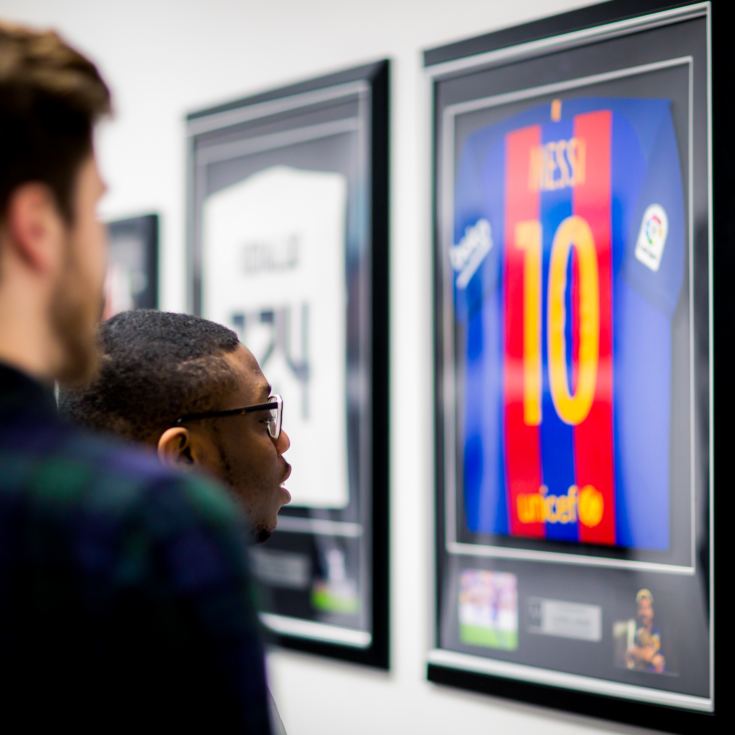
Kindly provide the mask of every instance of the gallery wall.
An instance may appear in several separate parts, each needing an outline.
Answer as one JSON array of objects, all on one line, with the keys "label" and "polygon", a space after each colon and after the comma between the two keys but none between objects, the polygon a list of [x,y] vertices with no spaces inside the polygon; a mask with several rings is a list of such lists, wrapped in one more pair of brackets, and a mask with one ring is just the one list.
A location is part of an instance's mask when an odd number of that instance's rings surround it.
[{"label": "gallery wall", "polygon": [[378,732],[423,734],[500,732],[584,735],[597,732],[634,733],[640,730],[438,687],[425,681],[425,661],[431,638],[431,566],[433,467],[432,415],[431,280],[428,84],[422,68],[422,49],[589,4],[584,0],[450,0],[340,0],[202,1],[182,0],[95,2],[88,0],[0,0],[0,17],[58,28],[98,62],[114,90],[116,117],[100,131],[98,147],[109,190],[101,214],[109,219],[154,211],[161,215],[162,307],[172,310],[186,309],[184,241],[185,157],[184,119],[187,112],[287,83],[385,57],[392,58],[391,159],[391,466],[392,642],[390,671],[386,673],[293,653],[272,652],[268,659],[272,686],[289,735],[359,735]]}]

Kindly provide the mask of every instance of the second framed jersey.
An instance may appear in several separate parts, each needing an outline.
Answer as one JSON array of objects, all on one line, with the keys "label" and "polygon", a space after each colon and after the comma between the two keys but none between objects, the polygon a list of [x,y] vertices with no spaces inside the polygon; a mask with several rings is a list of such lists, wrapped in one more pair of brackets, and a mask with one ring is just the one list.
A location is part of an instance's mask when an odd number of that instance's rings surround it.
[{"label": "second framed jersey", "polygon": [[192,310],[231,328],[254,355],[274,392],[284,396],[284,428],[288,431],[291,503],[280,511],[277,533],[252,550],[253,572],[263,587],[262,618],[266,627],[281,645],[383,668],[388,666],[388,329],[387,273],[388,255],[388,61],[381,61],[278,88],[189,114],[187,121],[190,158],[189,241]]}]

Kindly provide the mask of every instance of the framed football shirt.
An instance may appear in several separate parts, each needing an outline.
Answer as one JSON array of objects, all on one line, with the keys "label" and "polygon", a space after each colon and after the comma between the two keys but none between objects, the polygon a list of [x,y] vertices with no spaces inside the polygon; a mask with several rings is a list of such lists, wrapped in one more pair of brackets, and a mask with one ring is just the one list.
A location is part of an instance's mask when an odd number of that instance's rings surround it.
[{"label": "framed football shirt", "polygon": [[462,471],[467,528],[473,532],[644,549],[668,549],[670,541],[671,324],[682,290],[685,265],[685,211],[681,169],[669,100],[573,97],[570,101],[558,98],[497,124],[478,129],[463,144],[455,187],[454,243],[450,249],[462,389],[463,443]]},{"label": "framed football shirt", "polygon": [[715,727],[722,708],[715,643],[715,435],[726,414],[715,405],[713,324],[728,310],[716,296],[716,253],[714,232],[725,233],[725,220],[713,215],[713,181],[727,181],[723,166],[713,180],[712,121],[726,98],[710,84],[714,67],[727,77],[724,47],[713,44],[711,3],[611,2],[426,51],[425,60],[433,94],[436,456],[435,637],[426,668],[432,681],[655,728],[684,732]]}]

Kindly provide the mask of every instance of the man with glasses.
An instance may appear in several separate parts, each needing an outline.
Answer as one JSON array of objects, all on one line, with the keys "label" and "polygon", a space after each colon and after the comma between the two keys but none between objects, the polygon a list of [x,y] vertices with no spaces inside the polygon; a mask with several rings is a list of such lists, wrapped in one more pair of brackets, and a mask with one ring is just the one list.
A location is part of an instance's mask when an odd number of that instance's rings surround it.
[{"label": "man with glasses", "polygon": [[254,541],[264,542],[276,528],[279,509],[291,499],[284,485],[292,469],[283,456],[291,444],[282,426],[283,400],[274,394],[254,357],[231,330],[207,320],[188,315],[145,310],[123,312],[102,324],[98,333],[102,354],[100,375],[90,386],[74,389],[61,389],[60,410],[76,423],[150,446],[165,465],[202,469],[223,482],[243,506],[251,523]]},{"label": "man with glasses", "polygon": [[[269,538],[276,526],[278,510],[292,498],[284,485],[292,469],[282,456],[290,446],[289,436],[282,430],[283,399],[272,391],[254,356],[239,341],[235,333],[219,324],[189,315],[146,310],[124,311],[101,324],[97,333],[101,352],[101,368],[95,381],[83,387],[60,389],[59,411],[77,424],[148,446],[165,466],[201,470],[221,481],[244,509],[250,522],[251,539],[260,544]],[[270,720],[274,735],[286,735],[278,709],[269,691]]]}]

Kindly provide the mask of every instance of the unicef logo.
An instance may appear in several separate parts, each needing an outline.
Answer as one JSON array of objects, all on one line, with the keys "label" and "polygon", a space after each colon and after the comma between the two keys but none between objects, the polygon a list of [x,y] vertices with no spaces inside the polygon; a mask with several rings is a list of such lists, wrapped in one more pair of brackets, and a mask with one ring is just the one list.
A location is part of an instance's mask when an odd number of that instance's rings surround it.
[{"label": "unicef logo", "polygon": [[591,485],[586,485],[581,491],[579,499],[579,515],[581,524],[589,528],[593,528],[599,525],[604,518],[605,508],[604,498],[601,492]]}]

